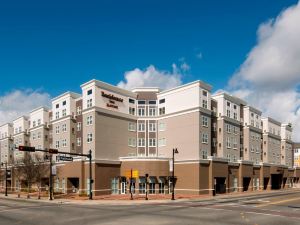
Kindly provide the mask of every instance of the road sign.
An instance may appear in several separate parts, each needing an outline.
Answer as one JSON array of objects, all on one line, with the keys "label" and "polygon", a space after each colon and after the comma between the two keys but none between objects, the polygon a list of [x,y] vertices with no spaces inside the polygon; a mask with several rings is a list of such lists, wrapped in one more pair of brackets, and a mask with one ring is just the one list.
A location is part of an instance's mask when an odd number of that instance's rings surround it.
[{"label": "road sign", "polygon": [[65,156],[60,156],[62,155],[58,156],[58,159],[61,161],[73,161],[73,157]]}]

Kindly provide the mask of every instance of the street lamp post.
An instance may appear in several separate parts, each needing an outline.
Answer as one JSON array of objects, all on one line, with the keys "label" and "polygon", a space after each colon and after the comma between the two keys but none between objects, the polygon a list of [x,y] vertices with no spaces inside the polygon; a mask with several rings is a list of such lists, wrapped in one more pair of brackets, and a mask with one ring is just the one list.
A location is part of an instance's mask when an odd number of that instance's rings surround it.
[{"label": "street lamp post", "polygon": [[179,153],[177,149],[178,148],[173,148],[172,163],[172,199],[170,200],[175,200],[175,172],[174,174],[175,169],[174,166],[175,154],[178,154]]},{"label": "street lamp post", "polygon": [[7,166],[7,162],[3,163],[1,163],[2,167],[5,163],[5,196],[8,196],[8,190],[7,183],[8,173]]}]

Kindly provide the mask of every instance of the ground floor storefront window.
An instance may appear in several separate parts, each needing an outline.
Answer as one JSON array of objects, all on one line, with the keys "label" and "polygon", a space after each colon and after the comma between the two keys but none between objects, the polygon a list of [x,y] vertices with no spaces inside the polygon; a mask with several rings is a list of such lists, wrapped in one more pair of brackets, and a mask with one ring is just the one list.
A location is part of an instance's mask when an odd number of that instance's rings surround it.
[{"label": "ground floor storefront window", "polygon": [[139,193],[141,194],[145,194],[146,192],[146,178],[144,177],[140,177],[139,180]]}]

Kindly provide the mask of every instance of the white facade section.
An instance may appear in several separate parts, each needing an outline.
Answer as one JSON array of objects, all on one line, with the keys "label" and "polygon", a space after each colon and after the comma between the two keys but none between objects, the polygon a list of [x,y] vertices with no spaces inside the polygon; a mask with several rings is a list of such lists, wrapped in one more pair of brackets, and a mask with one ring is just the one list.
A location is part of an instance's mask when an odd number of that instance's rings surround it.
[{"label": "white facade section", "polygon": [[1,126],[0,127],[0,139],[3,139],[9,137],[13,135],[13,125],[9,123],[5,124]]},{"label": "white facade section", "polygon": [[29,122],[28,117],[23,116],[13,121],[14,136],[15,135],[19,133],[23,132],[27,133],[29,128]]},{"label": "white facade section", "polygon": [[49,124],[50,121],[49,116],[49,111],[48,109],[44,107],[40,107],[40,108],[34,110],[30,112],[29,116],[30,124],[30,128],[33,128],[41,125],[45,125]]},{"label": "white facade section", "polygon": [[72,116],[76,115],[76,101],[74,101],[78,98],[80,98],[80,95],[72,92],[67,92],[61,95],[56,98],[52,99],[52,110],[53,114],[52,116],[52,120],[56,120],[62,118],[66,116]]},{"label": "white facade section", "polygon": [[267,117],[268,118],[262,118],[263,126],[263,132],[266,133],[270,133],[274,135],[281,136],[281,123],[271,118]]},{"label": "white facade section", "polygon": [[243,125],[246,126],[250,125],[259,129],[262,129],[262,122],[261,118],[262,112],[254,108],[249,106],[245,106],[244,108],[243,106],[243,115],[244,113]]}]

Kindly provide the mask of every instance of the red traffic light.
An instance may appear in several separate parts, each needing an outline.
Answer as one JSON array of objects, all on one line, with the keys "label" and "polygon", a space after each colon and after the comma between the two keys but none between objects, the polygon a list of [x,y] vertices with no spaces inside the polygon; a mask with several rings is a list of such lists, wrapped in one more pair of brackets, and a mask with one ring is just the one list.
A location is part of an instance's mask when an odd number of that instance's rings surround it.
[{"label": "red traffic light", "polygon": [[26,151],[31,152],[35,152],[35,147],[23,146],[19,146],[18,149],[20,151]]},{"label": "red traffic light", "polygon": [[49,149],[49,153],[56,154],[58,153],[58,149]]}]

